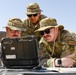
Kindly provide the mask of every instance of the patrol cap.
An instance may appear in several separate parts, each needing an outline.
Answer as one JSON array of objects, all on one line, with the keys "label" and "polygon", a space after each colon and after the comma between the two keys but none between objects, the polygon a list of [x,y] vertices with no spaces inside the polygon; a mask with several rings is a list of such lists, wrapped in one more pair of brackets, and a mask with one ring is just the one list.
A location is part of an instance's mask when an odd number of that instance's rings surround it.
[{"label": "patrol cap", "polygon": [[37,30],[35,31],[42,31],[49,28],[54,27],[60,27],[58,28],[63,29],[65,27],[63,25],[59,25],[57,24],[57,20],[54,18],[45,18],[41,20],[40,23],[40,28]]},{"label": "patrol cap", "polygon": [[27,8],[26,14],[35,14],[42,11],[37,3],[32,3],[28,4],[26,8]]},{"label": "patrol cap", "polygon": [[11,30],[15,30],[26,31],[26,29],[22,27],[23,23],[22,22],[19,18],[10,18],[8,21],[7,25],[4,27],[7,27],[11,29]]}]

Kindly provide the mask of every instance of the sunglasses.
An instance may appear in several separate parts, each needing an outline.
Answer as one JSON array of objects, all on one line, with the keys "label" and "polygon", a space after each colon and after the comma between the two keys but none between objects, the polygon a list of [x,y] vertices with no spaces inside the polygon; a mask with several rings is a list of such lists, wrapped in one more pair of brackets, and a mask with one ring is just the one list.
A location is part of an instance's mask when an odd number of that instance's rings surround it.
[{"label": "sunglasses", "polygon": [[50,33],[50,29],[47,29],[43,31],[40,31],[40,34],[43,35],[44,35],[44,31],[47,35],[48,34]]},{"label": "sunglasses", "polygon": [[35,17],[39,14],[37,13],[35,14],[30,14],[26,16],[30,17],[34,16]]},{"label": "sunglasses", "polygon": [[45,32],[47,34],[51,33],[50,32],[50,29],[53,29],[53,26],[52,28],[44,30],[44,31],[41,31],[39,32],[43,37],[44,33]]}]

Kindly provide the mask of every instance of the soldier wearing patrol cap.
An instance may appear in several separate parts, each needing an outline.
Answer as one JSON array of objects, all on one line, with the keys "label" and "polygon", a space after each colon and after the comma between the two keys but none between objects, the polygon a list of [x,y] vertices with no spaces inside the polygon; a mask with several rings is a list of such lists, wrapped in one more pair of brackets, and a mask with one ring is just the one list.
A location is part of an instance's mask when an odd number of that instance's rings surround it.
[{"label": "soldier wearing patrol cap", "polygon": [[27,18],[23,20],[23,24],[24,22],[23,27],[27,29],[25,33],[24,31],[22,34],[22,36],[29,35],[36,35],[36,36],[38,39],[39,40],[41,36],[40,37],[39,33],[35,33],[34,31],[38,29],[40,27],[39,23],[41,19],[42,20],[44,18],[46,18],[46,16],[41,14],[41,10],[42,11],[37,3],[32,3],[28,4],[26,8],[27,8],[26,12]]},{"label": "soldier wearing patrol cap", "polygon": [[58,66],[67,67],[71,67],[75,66],[75,62],[76,62],[74,59],[76,59],[76,34],[71,31],[65,30],[64,31],[64,27],[63,25],[59,25],[57,24],[57,20],[54,18],[46,18],[40,21],[40,28],[37,30],[35,31],[38,32],[42,35],[42,37],[39,43],[40,48],[40,52],[43,54],[40,54],[41,56],[40,55],[41,59],[45,58],[43,59],[47,59],[45,60],[41,60],[42,62],[43,64],[44,62],[44,66],[51,67],[60,67]]},{"label": "soldier wearing patrol cap", "polygon": [[22,27],[23,23],[22,22],[19,18],[10,18],[8,21],[7,25],[5,26],[6,30],[6,37],[11,38],[20,37],[21,35],[21,31],[25,31],[26,29]]}]

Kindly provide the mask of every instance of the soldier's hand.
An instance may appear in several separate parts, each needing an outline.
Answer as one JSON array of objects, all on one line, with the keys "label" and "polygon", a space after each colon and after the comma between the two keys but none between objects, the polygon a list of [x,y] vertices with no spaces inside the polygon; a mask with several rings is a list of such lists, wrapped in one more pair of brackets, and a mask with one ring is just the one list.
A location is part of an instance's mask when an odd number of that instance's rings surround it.
[{"label": "soldier's hand", "polygon": [[[61,58],[61,62],[62,62],[61,66],[64,67],[68,68],[73,67],[73,66],[75,62],[74,58],[73,60],[74,54],[69,54],[71,55],[68,55],[64,57]],[[60,59],[56,59],[55,62],[55,66],[59,66],[58,61]]]},{"label": "soldier's hand", "polygon": [[71,66],[72,68],[75,62],[74,58],[73,60],[72,57],[74,55],[72,55],[65,57],[61,58],[62,62],[62,66],[65,67],[70,68]]}]

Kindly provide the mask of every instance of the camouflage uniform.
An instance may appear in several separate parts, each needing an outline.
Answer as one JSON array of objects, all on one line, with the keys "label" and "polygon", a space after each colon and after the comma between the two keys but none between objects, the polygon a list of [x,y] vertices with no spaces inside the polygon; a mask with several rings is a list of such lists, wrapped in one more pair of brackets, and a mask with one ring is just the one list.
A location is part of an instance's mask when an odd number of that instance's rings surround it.
[{"label": "camouflage uniform", "polygon": [[[40,49],[41,55],[40,53],[41,62],[45,64],[43,65],[49,67],[54,67],[54,62],[55,58],[60,58],[71,54],[74,53],[76,54],[76,34],[70,31],[62,29],[64,28],[62,25],[58,26],[57,24],[56,19],[52,18],[45,18],[47,19],[43,19],[40,23],[40,28],[36,31],[40,31],[44,30],[49,27],[53,27],[57,26],[59,27],[59,32],[58,37],[55,42],[49,43],[44,40],[43,37],[41,39],[39,43]],[[75,54],[74,59],[76,59],[76,55]],[[45,59],[47,60],[44,60]],[[75,64],[74,65],[75,67]]]},{"label": "camouflage uniform", "polygon": [[[41,14],[41,16],[39,18],[38,22],[35,24],[32,23],[29,19],[30,18],[27,18],[23,20],[23,24],[25,24],[22,26],[28,30],[26,32],[22,32],[22,36],[31,35],[36,35],[36,36],[38,39],[39,40],[41,36],[38,32],[36,33],[37,32],[33,32],[38,29],[40,27],[39,23],[41,19],[42,20],[44,18],[46,18],[46,16]],[[27,6],[27,10],[26,14],[35,14],[41,12],[41,10],[38,4],[36,3],[32,3]]]}]

